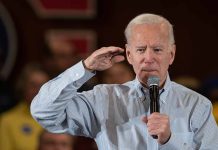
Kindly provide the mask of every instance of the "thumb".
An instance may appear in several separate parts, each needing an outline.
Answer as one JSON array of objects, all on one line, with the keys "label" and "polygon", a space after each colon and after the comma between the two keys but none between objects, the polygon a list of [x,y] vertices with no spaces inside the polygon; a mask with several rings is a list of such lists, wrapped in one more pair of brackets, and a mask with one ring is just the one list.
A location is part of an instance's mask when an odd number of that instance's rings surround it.
[{"label": "thumb", "polygon": [[113,63],[117,63],[125,60],[125,57],[121,55],[116,55],[117,56],[113,56],[111,59],[111,60]]},{"label": "thumb", "polygon": [[147,116],[142,116],[141,119],[143,122],[147,124],[148,121]]}]

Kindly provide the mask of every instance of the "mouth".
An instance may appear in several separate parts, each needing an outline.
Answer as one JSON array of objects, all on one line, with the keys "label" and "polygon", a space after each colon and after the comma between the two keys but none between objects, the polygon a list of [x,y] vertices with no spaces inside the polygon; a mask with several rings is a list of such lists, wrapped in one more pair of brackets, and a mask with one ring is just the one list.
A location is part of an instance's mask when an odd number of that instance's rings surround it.
[{"label": "mouth", "polygon": [[148,68],[142,68],[142,71],[147,72],[156,72],[157,70],[156,69]]},{"label": "mouth", "polygon": [[157,76],[159,74],[157,70],[153,68],[143,68],[142,67],[141,72],[140,74],[144,75],[143,74],[147,76]]}]

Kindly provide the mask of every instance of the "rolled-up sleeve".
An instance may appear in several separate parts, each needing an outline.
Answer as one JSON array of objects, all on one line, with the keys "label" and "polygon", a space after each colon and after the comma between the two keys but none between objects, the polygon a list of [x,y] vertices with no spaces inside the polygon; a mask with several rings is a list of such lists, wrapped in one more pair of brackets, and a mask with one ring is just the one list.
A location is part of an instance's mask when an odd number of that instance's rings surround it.
[{"label": "rolled-up sleeve", "polygon": [[77,90],[79,88],[87,81],[92,77],[95,75],[95,74],[86,70],[83,65],[81,61],[64,72],[55,78],[51,80],[42,86],[39,92],[34,98],[31,104],[31,113],[34,119],[42,125],[43,127],[52,132],[60,133],[61,132],[66,132],[67,128],[64,128],[64,126],[60,126],[61,123],[66,120],[67,115],[66,114],[66,109],[68,105],[68,103],[73,100],[72,99],[78,95]]}]

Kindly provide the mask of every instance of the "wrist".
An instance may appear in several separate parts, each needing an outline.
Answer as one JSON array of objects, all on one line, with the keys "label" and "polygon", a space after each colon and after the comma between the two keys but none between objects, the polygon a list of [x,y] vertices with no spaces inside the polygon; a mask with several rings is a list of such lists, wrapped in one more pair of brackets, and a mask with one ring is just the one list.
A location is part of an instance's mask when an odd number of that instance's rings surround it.
[{"label": "wrist", "polygon": [[171,132],[170,134],[166,141],[163,142],[162,145],[166,144],[170,139],[171,137]]},{"label": "wrist", "polygon": [[82,62],[85,69],[91,72],[94,72],[95,70],[89,68],[86,63],[86,60],[83,60]]}]

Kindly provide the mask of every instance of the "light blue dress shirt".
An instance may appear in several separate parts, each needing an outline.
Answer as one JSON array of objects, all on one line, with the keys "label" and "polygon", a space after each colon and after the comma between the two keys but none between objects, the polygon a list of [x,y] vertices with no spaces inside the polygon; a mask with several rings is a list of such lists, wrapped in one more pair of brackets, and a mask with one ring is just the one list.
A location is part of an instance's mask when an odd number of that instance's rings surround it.
[{"label": "light blue dress shirt", "polygon": [[52,132],[58,133],[67,132],[73,135],[87,136],[95,139],[98,146],[99,150],[155,150],[159,149],[164,150],[218,150],[218,128],[212,114],[212,107],[210,101],[201,95],[183,86],[171,81],[168,75],[164,86],[160,93],[160,113],[166,114],[170,117],[171,136],[168,142],[163,145],[158,144],[156,140],[149,135],[147,129],[146,124],[141,121],[142,115],[149,115],[149,104],[148,91],[141,85],[137,79],[121,85],[115,84],[109,85],[103,84],[95,86],[93,90],[78,93],[77,89],[83,85],[88,80],[95,75],[84,68],[81,61],[52,80],[44,84],[32,102],[31,107],[31,112],[33,116],[43,127]]}]

